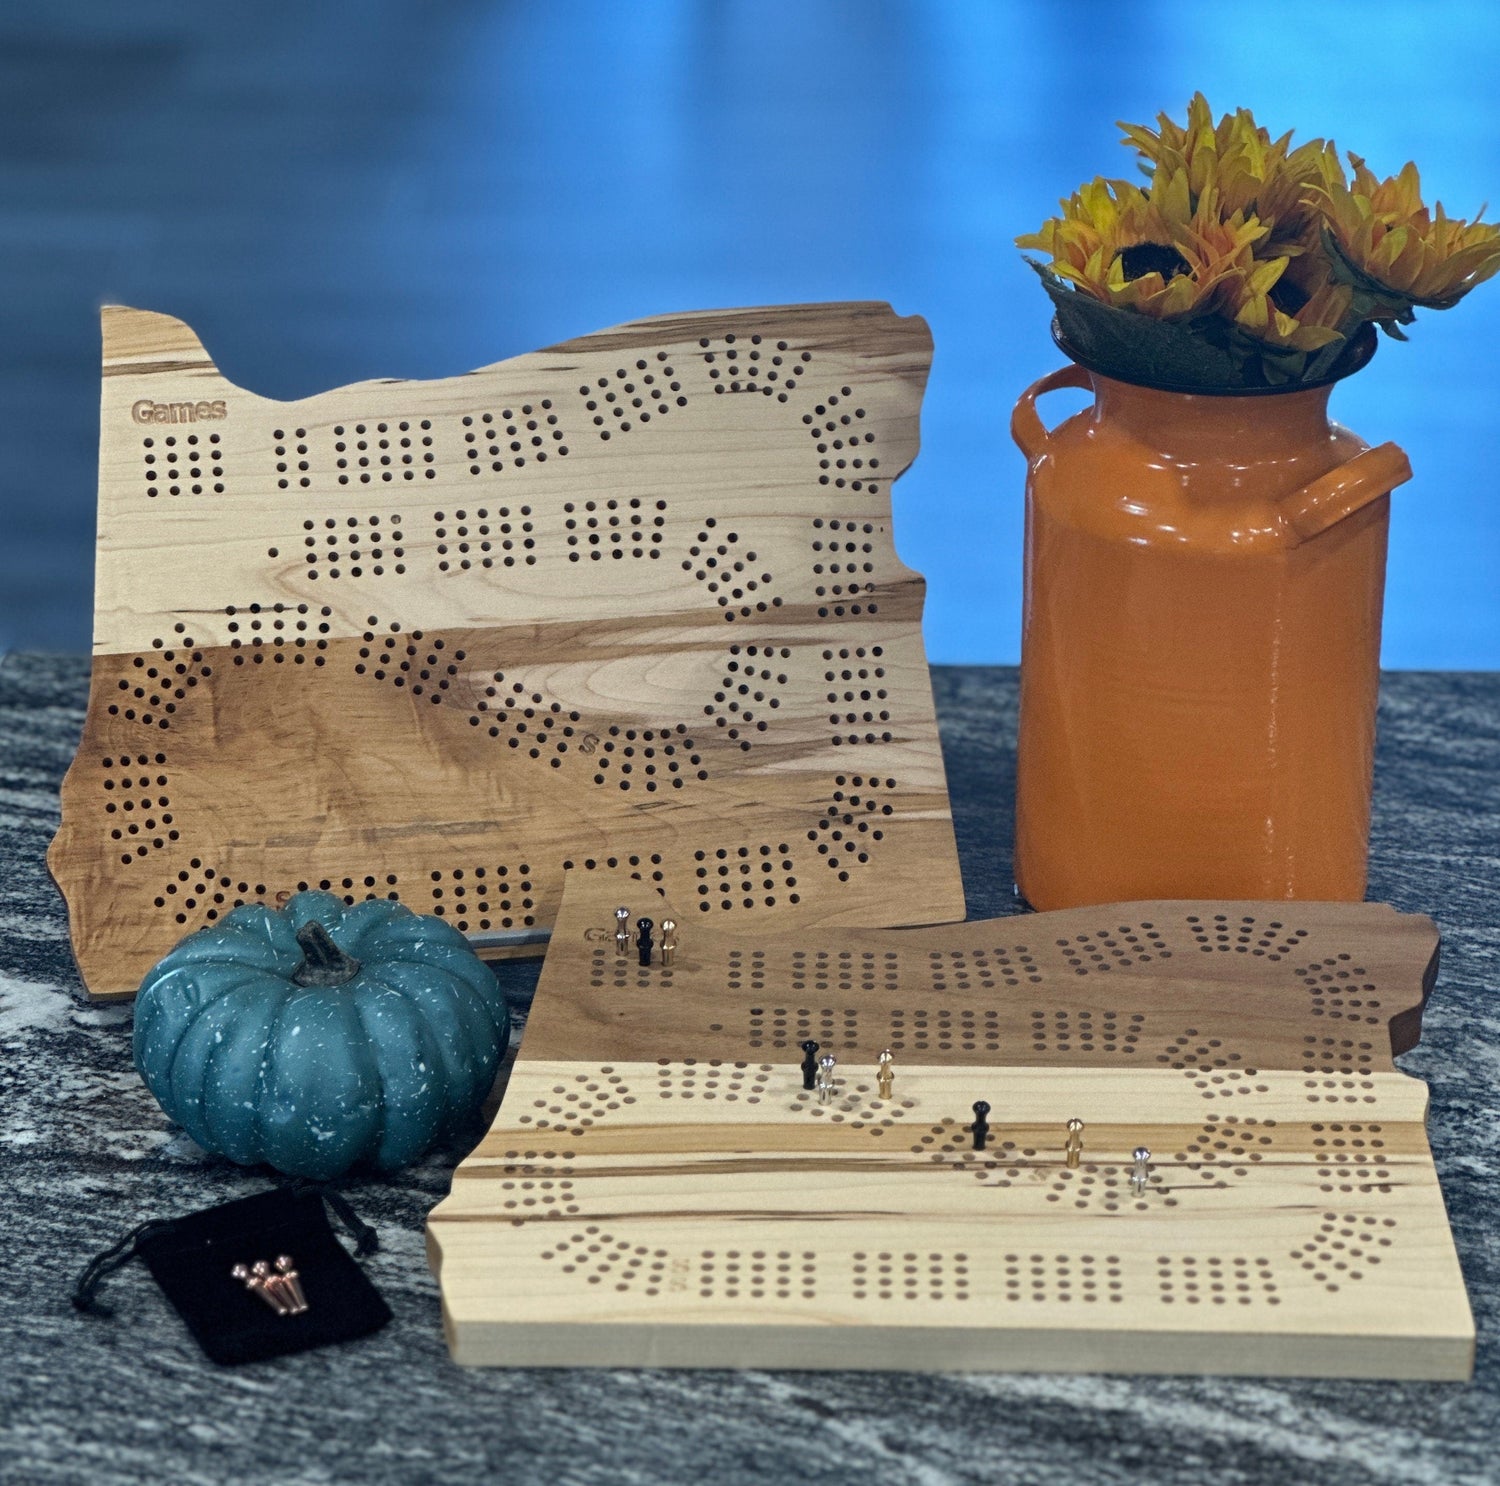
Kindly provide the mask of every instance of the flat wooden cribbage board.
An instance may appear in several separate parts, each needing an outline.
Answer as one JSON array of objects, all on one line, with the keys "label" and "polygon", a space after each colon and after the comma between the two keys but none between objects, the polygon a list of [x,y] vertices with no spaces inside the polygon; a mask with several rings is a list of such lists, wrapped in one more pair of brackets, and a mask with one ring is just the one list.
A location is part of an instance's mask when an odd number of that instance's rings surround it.
[{"label": "flat wooden cribbage board", "polygon": [[[934,929],[852,931],[763,939],[686,915],[672,968],[616,958],[610,888],[593,877],[569,887],[502,1109],[427,1225],[452,1354],[463,1364],[1087,1371],[1465,1379],[1472,1371],[1474,1329],[1425,1130],[1426,1085],[1393,1069],[1392,1053],[1415,1043],[1438,949],[1432,922],[1378,905],[1150,902],[1056,912]],[[837,1056],[838,1097],[826,1108],[801,1086],[799,1042],[810,1037]],[[969,1129],[975,1099],[991,1103],[989,1148],[975,1153]],[[895,1052],[893,1099],[878,1099],[875,1060],[885,1046]],[[1131,1151],[1152,1151],[1148,1192],[1131,1195]],[[1085,1121],[1081,1164],[1064,1162],[1065,1123]],[[631,911],[660,918],[664,907],[637,883]]]},{"label": "flat wooden cribbage board", "polygon": [[445,380],[365,382],[282,404],[225,380],[189,327],[163,314],[105,309],[94,668],[83,741],[62,789],[62,824],[48,861],[68,901],[75,955],[92,996],[125,996],[181,937],[246,901],[279,901],[310,885],[354,900],[387,895],[454,924],[486,953],[541,952],[568,867],[642,870],[706,913],[796,924],[929,923],[962,917],[964,905],[921,627],[924,581],[896,555],[889,486],[913,460],[932,343],[924,321],[863,303],[729,310],[644,319]]}]

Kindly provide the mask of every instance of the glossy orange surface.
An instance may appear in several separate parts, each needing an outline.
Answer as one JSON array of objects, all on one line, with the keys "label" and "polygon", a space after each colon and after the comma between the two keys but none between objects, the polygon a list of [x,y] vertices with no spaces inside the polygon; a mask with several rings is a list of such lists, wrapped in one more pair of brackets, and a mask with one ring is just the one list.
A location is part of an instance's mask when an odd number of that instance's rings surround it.
[{"label": "glossy orange surface", "polygon": [[[1029,459],[1015,865],[1019,890],[1038,910],[1143,898],[1289,898],[1358,900],[1364,896],[1390,489],[1411,475],[1406,457],[1391,443],[1373,449],[1326,417],[1330,387],[1261,395],[1205,396],[1149,390],[1069,366],[1033,384],[1016,405],[1011,431]],[[1035,411],[1036,396],[1063,385],[1093,389],[1095,404],[1048,432]]]}]

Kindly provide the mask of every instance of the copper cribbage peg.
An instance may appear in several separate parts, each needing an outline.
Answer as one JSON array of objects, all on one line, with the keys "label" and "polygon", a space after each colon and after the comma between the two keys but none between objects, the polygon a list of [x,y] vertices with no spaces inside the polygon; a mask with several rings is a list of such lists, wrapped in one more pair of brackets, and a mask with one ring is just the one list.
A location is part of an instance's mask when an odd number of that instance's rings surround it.
[{"label": "copper cribbage peg", "polygon": [[243,1264],[236,1264],[231,1271],[232,1277],[242,1281],[246,1287],[279,1315],[289,1314],[288,1306],[273,1292],[265,1286],[263,1277],[257,1271],[263,1266],[257,1265],[255,1271]]},{"label": "copper cribbage peg", "polygon": [[888,1048],[881,1052],[878,1059],[877,1074],[879,1096],[882,1101],[892,1099],[893,1077],[893,1051]]},{"label": "copper cribbage peg", "polygon": [[660,963],[664,966],[671,966],[677,947],[677,942],[675,934],[677,927],[676,921],[670,918],[665,918],[661,920]]},{"label": "copper cribbage peg", "polygon": [[623,957],[628,955],[632,941],[632,936],[628,924],[630,913],[628,907],[620,906],[615,910],[616,928],[614,939],[618,956]]},{"label": "copper cribbage peg", "polygon": [[308,1311],[308,1306],[300,1280],[299,1273],[294,1266],[294,1262],[290,1256],[282,1255],[277,1258],[276,1264],[283,1286],[290,1295],[293,1313],[298,1314]]},{"label": "copper cribbage peg", "polygon": [[836,1060],[832,1054],[824,1054],[819,1060],[818,1066],[817,1091],[820,1105],[826,1105],[831,1102],[836,1086],[834,1076]]},{"label": "copper cribbage peg", "polygon": [[1067,1121],[1067,1138],[1065,1148],[1066,1166],[1071,1170],[1079,1167],[1083,1144],[1084,1122],[1076,1117]]},{"label": "copper cribbage peg", "polygon": [[265,1261],[259,1261],[252,1268],[252,1275],[259,1280],[263,1293],[271,1295],[282,1307],[282,1314],[293,1314],[294,1304],[290,1289],[285,1283],[282,1276],[274,1272],[271,1265]]},{"label": "copper cribbage peg", "polygon": [[1135,1149],[1132,1154],[1134,1165],[1130,1175],[1130,1184],[1133,1195],[1143,1196],[1146,1192],[1152,1177],[1150,1164],[1151,1151],[1143,1146]]}]

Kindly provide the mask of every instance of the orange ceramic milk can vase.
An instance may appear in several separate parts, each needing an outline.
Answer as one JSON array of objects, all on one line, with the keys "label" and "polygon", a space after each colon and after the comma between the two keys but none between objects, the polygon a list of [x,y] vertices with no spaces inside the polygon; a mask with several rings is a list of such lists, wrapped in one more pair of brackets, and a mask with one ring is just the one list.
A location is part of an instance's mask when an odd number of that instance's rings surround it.
[{"label": "orange ceramic milk can vase", "polygon": [[[1011,430],[1028,461],[1026,538],[1015,867],[1018,891],[1036,909],[1151,898],[1359,900],[1365,890],[1389,491],[1411,476],[1407,458],[1393,443],[1373,448],[1327,418],[1330,385],[1238,393],[1184,393],[1134,385],[1073,365],[1040,379],[1017,402]],[[1062,386],[1092,390],[1094,405],[1048,432],[1035,407],[1038,396]]]}]

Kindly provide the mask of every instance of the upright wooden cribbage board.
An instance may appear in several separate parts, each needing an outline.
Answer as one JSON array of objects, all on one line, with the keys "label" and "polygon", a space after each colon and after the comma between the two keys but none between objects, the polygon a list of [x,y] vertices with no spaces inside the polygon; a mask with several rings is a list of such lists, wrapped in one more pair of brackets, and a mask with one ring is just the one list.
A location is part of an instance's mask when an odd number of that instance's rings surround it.
[{"label": "upright wooden cribbage board", "polygon": [[[1414,1044],[1438,946],[1431,921],[1372,904],[1135,903],[920,930],[742,935],[727,920],[687,921],[672,969],[618,959],[609,937],[612,901],[597,876],[569,889],[500,1115],[428,1222],[452,1354],[466,1364],[1112,1371],[1460,1379],[1472,1371],[1473,1326],[1424,1127],[1427,1087],[1393,1069],[1392,1052]],[[838,1097],[826,1108],[801,1087],[799,1042],[810,1037],[837,1056]],[[1153,1177],[1143,1197],[1130,1191],[1131,1151],[1150,1148]],[[975,1153],[969,1128],[976,1099],[991,1103],[989,1147]],[[896,1054],[892,1100],[878,1098],[875,1061],[885,1046]],[[1065,1122],[1085,1121],[1080,1165],[1065,1164]],[[638,883],[633,910],[651,912],[649,889]]]},{"label": "upright wooden cribbage board", "polygon": [[105,309],[94,671],[84,739],[63,787],[63,822],[48,861],[68,900],[78,963],[92,995],[124,995],[179,937],[249,899],[278,900],[309,884],[355,899],[380,894],[442,916],[495,952],[541,943],[556,911],[564,868],[619,867],[671,885],[697,918],[742,916],[808,924],[930,922],[962,916],[963,901],[920,625],[924,583],[895,555],[889,486],[914,458],[931,342],[925,323],[872,303],[685,314],[635,322],[445,381],[360,383],[287,405],[227,383],[188,326],[161,314]]}]

